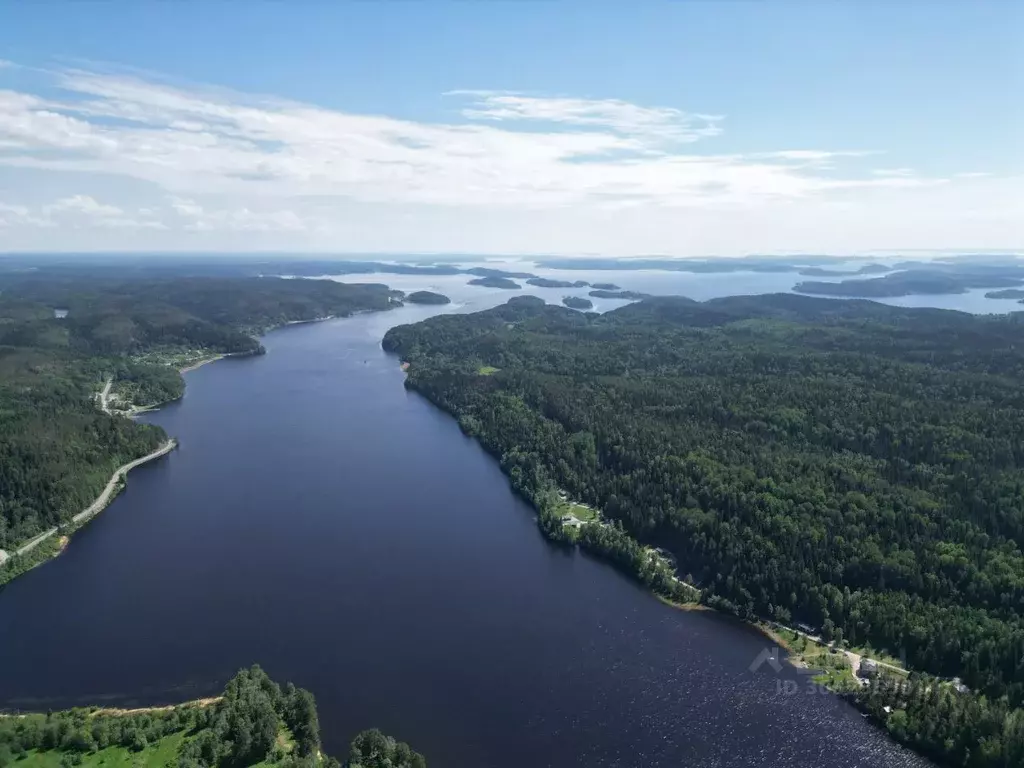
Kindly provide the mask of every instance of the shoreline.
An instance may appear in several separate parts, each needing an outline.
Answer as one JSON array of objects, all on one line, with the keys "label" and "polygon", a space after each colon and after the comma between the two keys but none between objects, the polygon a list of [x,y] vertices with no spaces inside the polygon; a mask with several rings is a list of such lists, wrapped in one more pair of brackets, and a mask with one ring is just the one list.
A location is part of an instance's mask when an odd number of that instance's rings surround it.
[{"label": "shoreline", "polygon": [[184,374],[195,370],[209,363],[215,362],[230,355],[232,353],[220,353],[206,358],[202,358],[196,361],[178,369],[179,374]]},{"label": "shoreline", "polygon": [[[776,645],[776,657],[795,670],[805,673],[814,672],[814,685],[842,700],[865,717],[869,716],[866,709],[854,695],[867,680],[858,674],[860,661],[867,660],[874,662],[878,667],[905,678],[916,670],[893,664],[878,657],[878,649],[850,648],[828,642],[820,637],[760,616],[745,618],[702,601],[703,590],[676,577],[676,581],[700,593],[696,600],[680,602],[656,591],[600,551],[594,551],[574,541],[551,535],[540,525],[541,511],[531,498],[511,485],[511,479],[498,460],[498,466],[513,492],[539,513],[534,518],[541,536],[552,544],[569,547],[612,567],[635,583],[646,593],[672,609],[688,612],[710,612],[738,623],[743,627],[754,631]],[[851,688],[831,679],[830,668],[816,665],[808,656],[806,648],[800,652],[781,632],[787,632],[803,638],[804,642],[823,652],[838,654],[849,665],[845,670],[857,687]],[[406,386],[458,423],[458,418],[409,384],[406,377]],[[910,744],[890,736],[892,741],[916,755],[928,756]],[[497,459],[477,437],[472,438],[493,459]],[[886,734],[885,722],[873,720],[873,724]],[[403,361],[402,370],[407,372],[408,363]],[[867,655],[866,650],[875,650],[876,655]],[[882,649],[882,655],[888,659],[886,652]]]},{"label": "shoreline", "polygon": [[89,506],[73,516],[69,522],[59,526],[55,526],[38,535],[10,553],[3,552],[4,556],[0,558],[0,565],[5,566],[15,558],[19,558],[29,554],[39,546],[61,531],[56,549],[36,562],[30,564],[22,571],[12,576],[8,581],[19,576],[61,554],[70,543],[70,536],[86,523],[105,509],[126,486],[126,477],[131,470],[166,455],[176,448],[178,444],[175,438],[171,438],[150,453],[126,463],[115,469],[103,490]]},{"label": "shoreline", "polygon": [[[89,711],[87,716],[127,716],[147,713],[172,711],[179,708],[190,707],[205,708],[218,703],[224,699],[223,695],[189,700],[180,703],[131,708],[89,706],[83,707]],[[48,714],[44,711],[28,710],[18,710],[17,712],[5,711],[0,711],[0,718],[17,718],[37,714]],[[72,709],[81,709],[82,707],[75,707]]]},{"label": "shoreline", "polygon": [[[116,498],[115,486],[123,487],[125,477],[130,470],[142,464],[160,457],[177,447],[177,440],[171,436],[161,447],[150,454],[118,467],[99,496],[89,507],[73,516],[70,522],[65,525],[60,545],[47,555],[32,563],[17,573],[5,578],[5,569],[16,558],[32,552],[37,546],[46,542],[60,530],[62,526],[55,526],[37,535],[11,552],[0,549],[0,589],[15,578],[60,555],[70,544],[70,535],[89,519],[97,514]],[[166,401],[140,406],[134,406],[126,411],[115,411],[109,408],[110,390],[114,381],[108,378],[96,398],[101,410],[109,416],[119,415],[132,420],[140,414],[158,409],[170,403],[180,400],[184,395]],[[177,369],[180,376],[206,365],[230,357],[246,357],[261,354],[265,351],[261,347],[257,352],[219,353],[203,358]],[[258,339],[274,330],[294,325],[315,323],[383,310],[366,309],[353,312],[347,315],[336,315],[284,322],[263,330],[254,338]]]}]

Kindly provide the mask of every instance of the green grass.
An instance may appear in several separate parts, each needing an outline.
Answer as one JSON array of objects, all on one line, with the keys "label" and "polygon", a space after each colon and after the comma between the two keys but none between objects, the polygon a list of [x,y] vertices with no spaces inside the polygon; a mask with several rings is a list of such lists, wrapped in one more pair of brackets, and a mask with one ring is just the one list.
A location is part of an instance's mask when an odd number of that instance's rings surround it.
[{"label": "green grass", "polygon": [[[91,753],[81,754],[81,768],[163,768],[167,766],[176,767],[180,748],[188,735],[182,731],[167,736],[152,744],[140,752],[134,752],[124,747],[114,746]],[[45,751],[32,750],[26,757],[13,763],[16,768],[62,768],[62,756],[74,754],[55,750]]]},{"label": "green grass", "polygon": [[810,669],[820,671],[814,678],[814,681],[835,691],[852,690],[859,687],[848,658],[840,649],[833,651],[826,646],[815,642],[794,631],[777,627],[772,627],[767,630],[772,637],[777,639],[789,652],[793,661],[801,663]]},{"label": "green grass", "polygon": [[71,531],[71,526],[68,526],[68,530],[63,532],[59,531],[23,555],[18,556],[12,555],[0,569],[0,587],[18,576],[45,562],[58,554],[60,549],[60,536]]},{"label": "green grass", "polygon": [[193,348],[187,347],[162,347],[133,356],[132,360],[136,362],[163,365],[179,368],[188,366],[200,361],[214,356],[218,353],[211,349],[200,347]]},{"label": "green grass", "polygon": [[481,366],[478,370],[478,374],[487,376],[492,375],[501,369],[491,366]]},{"label": "green grass", "polygon": [[858,655],[898,667],[904,668],[903,662],[899,659],[894,657],[886,651],[874,649],[870,646],[849,646],[849,650]]},{"label": "green grass", "polygon": [[819,674],[814,677],[814,681],[836,691],[859,689],[859,684],[856,680],[847,657],[842,653],[833,654],[826,651],[809,657],[805,656],[805,660],[810,668],[820,670]]},{"label": "green grass", "polygon": [[585,522],[593,522],[598,520],[599,516],[596,510],[587,506],[573,502],[569,502],[566,506],[566,513],[572,515]]}]

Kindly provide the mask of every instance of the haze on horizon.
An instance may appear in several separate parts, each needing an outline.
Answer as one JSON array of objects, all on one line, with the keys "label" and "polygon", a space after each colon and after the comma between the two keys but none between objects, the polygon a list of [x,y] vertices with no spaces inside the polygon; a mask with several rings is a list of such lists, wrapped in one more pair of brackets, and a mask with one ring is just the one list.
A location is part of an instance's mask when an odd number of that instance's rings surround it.
[{"label": "haze on horizon", "polygon": [[173,4],[111,4],[106,14],[87,4],[7,6],[0,32],[0,251],[269,251],[376,254],[666,255],[829,254],[1024,251],[1024,111],[1017,96],[1024,85],[1023,5],[1003,2],[893,7],[779,2],[598,7],[580,4],[428,4],[291,5]]}]

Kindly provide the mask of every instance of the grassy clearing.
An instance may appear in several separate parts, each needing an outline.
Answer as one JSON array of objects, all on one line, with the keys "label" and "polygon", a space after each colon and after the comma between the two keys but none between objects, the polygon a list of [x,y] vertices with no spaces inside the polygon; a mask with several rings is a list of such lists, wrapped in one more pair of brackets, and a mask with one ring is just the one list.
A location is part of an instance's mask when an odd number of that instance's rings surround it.
[{"label": "grassy clearing", "polygon": [[762,631],[790,653],[792,663],[796,665],[821,671],[813,680],[835,690],[847,690],[859,685],[854,675],[849,658],[842,650],[830,648],[826,645],[814,641],[795,631],[776,626],[759,625]]},{"label": "grassy clearing", "polygon": [[870,646],[851,646],[847,649],[860,656],[874,660],[897,667],[903,672],[904,666],[903,662],[886,651],[876,649]]},{"label": "grassy clearing", "polygon": [[574,502],[565,502],[559,509],[560,515],[571,515],[584,522],[595,522],[599,520],[600,516],[597,510],[585,505]]},{"label": "grassy clearing", "polygon": [[491,366],[481,366],[478,370],[478,374],[487,376],[492,375],[501,369]]},{"label": "grassy clearing", "polygon": [[[81,754],[81,761],[79,765],[83,768],[161,768],[177,765],[179,751],[187,736],[186,732],[182,731],[167,736],[149,745],[139,752],[134,752],[125,747],[114,746],[95,752]],[[71,753],[54,750],[45,751],[33,750],[14,764],[20,768],[64,768],[68,765],[73,765]]]},{"label": "grassy clearing", "polygon": [[197,348],[179,347],[162,347],[131,357],[135,362],[162,365],[177,368],[185,368],[204,360],[219,356],[215,350],[202,347]]}]

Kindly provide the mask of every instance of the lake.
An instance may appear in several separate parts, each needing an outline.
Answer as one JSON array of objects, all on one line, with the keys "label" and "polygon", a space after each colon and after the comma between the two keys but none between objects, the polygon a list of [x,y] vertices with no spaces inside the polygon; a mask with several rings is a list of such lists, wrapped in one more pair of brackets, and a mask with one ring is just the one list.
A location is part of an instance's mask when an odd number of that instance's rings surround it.
[{"label": "lake", "polygon": [[[326,749],[340,758],[355,731],[375,725],[414,745],[435,768],[803,766],[885,768],[928,765],[893,743],[841,700],[813,689],[797,670],[756,661],[772,645],[756,632],[718,614],[670,609],[605,564],[551,546],[536,529],[531,508],[513,494],[497,465],[444,414],[405,388],[397,359],[382,352],[379,342],[387,328],[445,311],[469,311],[502,302],[512,293],[464,286],[465,279],[388,276],[380,279],[402,289],[439,288],[456,298],[450,307],[415,307],[281,329],[264,337],[267,356],[219,361],[188,373],[185,399],[144,417],[179,439],[180,447],[169,456],[132,472],[126,492],[75,537],[64,555],[14,581],[0,593],[0,707],[42,709],[84,704],[140,705],[199,697],[218,690],[237,668],[258,662],[275,678],[309,688],[316,694]],[[532,289],[558,302],[560,290]]]}]

